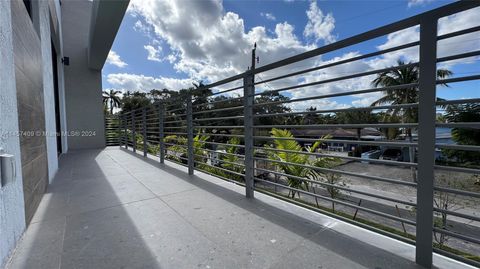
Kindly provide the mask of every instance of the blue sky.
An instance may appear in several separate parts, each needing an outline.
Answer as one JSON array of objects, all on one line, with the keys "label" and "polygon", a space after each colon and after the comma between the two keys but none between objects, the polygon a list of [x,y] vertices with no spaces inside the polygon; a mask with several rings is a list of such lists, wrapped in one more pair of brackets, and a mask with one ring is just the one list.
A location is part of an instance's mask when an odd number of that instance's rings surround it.
[{"label": "blue sky", "polygon": [[[103,89],[113,88],[133,91],[137,90],[148,91],[154,88],[167,88],[175,90],[191,86],[192,81],[212,82],[244,71],[248,66],[249,52],[254,41],[258,43],[258,54],[262,65],[346,38],[383,25],[453,2],[449,1],[418,0],[402,1],[335,1],[331,0],[305,1],[284,0],[264,1],[204,0],[200,1],[170,0],[132,0],[117,36],[108,60],[103,69]],[[314,81],[344,74],[389,66],[395,63],[396,59],[415,60],[418,55],[414,49],[391,54],[319,73],[266,85],[266,90],[285,86],[293,83]],[[418,29],[413,28],[362,44],[315,58],[291,68],[299,69],[324,63],[335,58],[347,58],[415,40],[418,36]],[[313,88],[308,88],[283,93],[293,98],[318,95],[337,91],[365,89],[370,87],[371,78],[366,78],[362,81],[356,80]],[[480,10],[476,9],[439,21],[439,32],[445,33],[479,25]],[[480,49],[478,32],[439,44],[439,55],[443,56]],[[323,100],[316,103],[299,105],[299,109],[309,105],[328,107],[358,106],[367,105],[377,98],[378,94]],[[439,89],[437,94],[447,99],[479,97],[478,82],[451,85],[450,89]],[[458,76],[480,74],[478,59],[468,59],[468,63],[462,62],[448,63],[447,67]],[[261,80],[282,73],[282,69],[270,74],[263,74]]]}]

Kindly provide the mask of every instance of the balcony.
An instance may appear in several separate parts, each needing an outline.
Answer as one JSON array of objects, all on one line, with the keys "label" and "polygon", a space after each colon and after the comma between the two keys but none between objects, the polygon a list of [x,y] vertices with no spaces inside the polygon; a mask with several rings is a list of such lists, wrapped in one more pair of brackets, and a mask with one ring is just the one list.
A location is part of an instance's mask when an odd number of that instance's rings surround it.
[{"label": "balcony", "polygon": [[[6,268],[360,268],[471,268],[480,266],[480,187],[479,94],[475,91],[480,77],[477,71],[453,74],[436,72],[453,62],[479,61],[480,50],[463,51],[443,49],[442,44],[459,44],[458,37],[477,37],[480,25],[445,33],[437,27],[443,18],[480,7],[479,1],[459,1],[431,11],[394,23],[285,59],[257,67],[256,44],[252,51],[251,64],[247,71],[219,81],[178,92],[160,91],[140,106],[125,109],[105,121],[107,148],[99,150],[73,150],[62,156],[59,171],[40,204],[24,237]],[[370,41],[412,29],[416,37],[403,44],[369,50]],[[336,100],[369,95],[393,97],[385,102],[363,103],[355,107],[335,106]],[[349,73],[349,65],[389,56],[399,58],[397,65],[381,65]],[[448,89],[473,93],[466,98],[444,94],[446,84]],[[398,73],[410,78],[389,83],[371,83],[380,77],[395,80]],[[402,63],[401,56],[408,52],[415,60]],[[345,68],[331,76],[325,71],[333,68]],[[316,91],[326,85],[337,87],[333,91]],[[447,136],[438,132],[448,128]],[[458,140],[460,130],[465,139]]]},{"label": "balcony", "polygon": [[[60,170],[54,182],[49,188],[13,258],[7,268],[11,269],[18,268],[420,268],[414,263],[415,251],[413,246],[308,210],[257,192],[256,199],[246,199],[243,187],[199,172],[190,177],[185,167],[166,161],[164,165],[151,156],[145,157],[113,146],[104,150],[87,150],[68,153],[62,157]],[[439,268],[468,268],[463,264],[436,254],[432,262]]]}]

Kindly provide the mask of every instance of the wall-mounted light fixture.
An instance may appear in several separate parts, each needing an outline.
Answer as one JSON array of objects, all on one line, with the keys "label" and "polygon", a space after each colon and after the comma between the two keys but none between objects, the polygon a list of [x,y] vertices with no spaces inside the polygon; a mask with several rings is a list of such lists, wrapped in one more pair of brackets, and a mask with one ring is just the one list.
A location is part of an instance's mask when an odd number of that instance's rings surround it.
[{"label": "wall-mounted light fixture", "polygon": [[61,60],[64,65],[68,66],[69,64],[69,57],[62,57],[62,60]]},{"label": "wall-mounted light fixture", "polygon": [[3,149],[0,148],[0,187],[4,186],[10,183],[14,182],[14,181],[16,177],[16,166],[14,156],[3,152]]}]

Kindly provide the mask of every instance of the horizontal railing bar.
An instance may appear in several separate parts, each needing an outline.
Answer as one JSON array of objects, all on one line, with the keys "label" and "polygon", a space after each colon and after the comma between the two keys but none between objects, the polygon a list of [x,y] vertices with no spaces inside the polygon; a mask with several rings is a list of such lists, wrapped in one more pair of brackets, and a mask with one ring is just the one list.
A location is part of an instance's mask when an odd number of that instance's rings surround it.
[{"label": "horizontal railing bar", "polygon": [[237,106],[235,107],[231,107],[216,109],[208,110],[193,112],[192,115],[202,114],[214,112],[219,112],[224,111],[235,110],[242,109],[245,107],[241,106]]},{"label": "horizontal railing bar", "polygon": [[209,136],[224,137],[237,137],[242,138],[245,136],[243,135],[227,134],[220,134],[206,133],[202,133],[200,134],[204,136],[208,136],[211,137]]},{"label": "horizontal railing bar", "polygon": [[461,150],[468,151],[480,151],[480,146],[466,145],[447,144],[436,144],[436,147],[440,148],[451,149]]},{"label": "horizontal railing bar", "polygon": [[[239,100],[243,100],[244,97],[243,96],[241,97],[237,97],[226,99],[219,100],[213,101],[211,101],[207,103],[196,104],[191,107],[198,107],[204,105],[213,105],[215,104],[229,102]],[[243,87],[244,86],[240,87],[243,88]]]},{"label": "horizontal railing bar", "polygon": [[466,34],[478,31],[480,31],[480,26],[475,26],[477,27],[474,27],[457,31],[455,32],[448,33],[437,37],[437,40],[441,40]]},{"label": "horizontal railing bar", "polygon": [[[167,153],[168,151],[172,152],[177,153],[184,155],[182,154],[186,154],[186,152],[182,152],[170,149],[166,149]],[[187,157],[176,156],[176,157],[187,160]]]},{"label": "horizontal railing bar", "polygon": [[176,144],[172,143],[164,142],[165,145],[172,146],[178,146],[186,148],[188,147],[185,145],[180,144]]},{"label": "horizontal railing bar", "polygon": [[480,244],[480,240],[475,238],[452,232],[447,230],[435,227],[433,227],[433,231],[444,234],[460,239],[470,242],[478,244]]},{"label": "horizontal railing bar", "polygon": [[209,118],[197,118],[193,119],[194,123],[196,121],[204,121],[221,120],[238,119],[242,119],[244,118],[243,114],[242,116],[233,116],[225,117]]},{"label": "horizontal railing bar", "polygon": [[169,115],[165,114],[164,117],[170,117],[168,118],[175,117],[180,117],[187,116],[187,114],[171,114]]},{"label": "horizontal railing bar", "polygon": [[478,103],[480,102],[480,98],[472,98],[470,99],[463,99],[451,100],[437,101],[436,104],[439,105],[459,104],[472,103]]},{"label": "horizontal railing bar", "polygon": [[476,80],[480,79],[480,75],[471,75],[473,76],[468,76],[460,77],[445,79],[438,80],[437,79],[436,84],[444,84],[458,82],[468,81],[472,80]]},{"label": "horizontal railing bar", "polygon": [[342,128],[346,129],[371,128],[402,128],[417,127],[419,123],[381,123],[377,124],[322,124],[300,125],[257,125],[253,128],[262,129],[277,128],[292,129],[296,128],[301,129],[321,129]]},{"label": "horizontal railing bar", "polygon": [[222,126],[204,125],[200,125],[198,126],[194,126],[194,128],[199,129],[197,128],[204,129],[242,129],[245,127],[240,125],[234,126]]},{"label": "horizontal railing bar", "polygon": [[245,187],[245,184],[243,182],[237,181],[230,179],[227,178],[213,173],[203,169],[197,167],[193,168],[198,171],[215,177],[226,181],[240,186]]},{"label": "horizontal railing bar", "polygon": [[407,146],[415,147],[419,144],[416,143],[406,142],[374,141],[356,140],[325,139],[320,138],[316,139],[308,138],[286,137],[278,137],[258,136],[252,137],[257,140],[289,140],[309,142],[315,142],[320,141],[324,142],[339,143],[356,144],[363,145],[379,145],[388,146],[409,147]]},{"label": "horizontal railing bar", "polygon": [[165,134],[178,135],[187,135],[187,133],[175,132],[164,132]]},{"label": "horizontal railing bar", "polygon": [[476,174],[480,174],[480,169],[467,168],[461,167],[445,166],[439,165],[435,165],[434,168],[441,170],[452,171],[459,172]]},{"label": "horizontal railing bar", "polygon": [[374,194],[345,187],[324,182],[320,180],[314,180],[297,176],[285,174],[285,173],[278,172],[260,168],[255,168],[255,171],[256,170],[273,173],[274,174],[292,178],[311,183],[334,188],[350,192],[358,193],[359,194],[372,197],[390,201],[407,205],[412,206],[416,206],[416,203],[414,203],[397,199]]},{"label": "horizontal railing bar", "polygon": [[476,192],[467,191],[463,190],[454,189],[445,187],[438,186],[434,186],[434,190],[442,192],[446,192],[460,195],[465,196],[480,198],[480,193]]},{"label": "horizontal railing bar", "polygon": [[165,109],[165,113],[169,113],[179,111],[184,111],[187,109],[185,108],[176,108],[178,109],[166,110]]},{"label": "horizontal railing bar", "polygon": [[181,139],[186,139],[186,137],[174,137],[168,136],[163,138],[165,139],[163,140],[175,140],[179,141]]},{"label": "horizontal railing bar", "polygon": [[186,120],[176,120],[174,121],[165,121],[164,124],[175,123],[179,123],[186,122]]},{"label": "horizontal railing bar", "polygon": [[175,137],[177,138],[170,137],[166,137],[163,139],[167,141],[171,140],[180,141],[180,139],[184,139],[186,142],[186,137]]},{"label": "horizontal railing bar", "polygon": [[242,145],[238,145],[234,144],[223,143],[213,142],[203,141],[202,143],[217,145],[231,146],[235,147],[239,147],[243,148],[246,146]]},{"label": "horizontal railing bar", "polygon": [[463,58],[471,57],[480,55],[480,50],[476,50],[478,51],[475,51],[459,54],[443,57],[437,59],[437,63],[443,62],[450,61]]},{"label": "horizontal railing bar", "polygon": [[453,128],[473,128],[477,129],[480,128],[480,122],[456,122],[454,123],[436,123],[436,126],[440,127]]},{"label": "horizontal railing bar", "polygon": [[268,117],[297,115],[306,114],[313,114],[332,113],[352,111],[363,111],[380,110],[398,108],[409,108],[418,107],[418,103],[410,103],[408,104],[391,105],[381,106],[358,107],[356,107],[337,109],[321,110],[313,111],[291,112],[279,113],[257,114],[253,115],[253,117]]},{"label": "horizontal railing bar", "polygon": [[416,187],[417,185],[416,183],[397,180],[386,178],[376,176],[366,175],[358,173],[351,172],[326,168],[307,165],[299,164],[268,159],[255,157],[254,159],[259,160],[261,160],[267,162],[271,162],[289,165],[292,165],[305,168],[331,173],[342,174],[357,177],[381,181],[394,184]]},{"label": "horizontal railing bar", "polygon": [[339,81],[344,80],[360,77],[367,76],[399,69],[404,68],[415,66],[418,66],[419,62],[414,62],[416,63],[411,63],[398,66],[390,67],[381,69],[377,69],[369,71],[354,74],[340,77],[307,83],[301,84],[296,85],[282,88],[253,94],[254,96],[271,93],[277,93],[283,91],[313,86],[323,84]]},{"label": "horizontal railing bar", "polygon": [[283,75],[258,82],[254,83],[254,85],[265,83],[298,75],[332,67],[364,59],[384,54],[391,52],[408,48],[419,45],[419,41],[416,41],[402,45],[401,45],[370,53],[338,61],[319,66],[314,67],[295,72],[289,74]]},{"label": "horizontal railing bar", "polygon": [[329,94],[315,96],[302,98],[292,99],[285,101],[277,101],[273,102],[257,103],[253,106],[258,106],[273,105],[287,103],[314,100],[329,98],[335,97],[348,96],[360,94],[370,93],[377,92],[392,90],[402,90],[418,86],[418,83],[412,83],[408,84],[398,85],[379,88],[374,88],[363,90],[359,90],[355,91],[345,92]]},{"label": "horizontal railing bar", "polygon": [[283,152],[300,154],[313,156],[320,157],[335,158],[342,159],[351,160],[359,162],[369,162],[382,164],[402,166],[415,167],[417,166],[417,163],[405,162],[392,161],[388,160],[370,159],[366,159],[355,157],[347,156],[343,156],[327,154],[315,152],[300,151],[280,149],[272,148],[259,147],[255,147],[253,148],[259,150],[276,151]]},{"label": "horizontal railing bar", "polygon": [[187,129],[187,126],[169,126],[171,127],[167,126],[164,126],[164,129]]},{"label": "horizontal railing bar", "polygon": [[[187,164],[183,164],[183,163],[176,160],[165,158],[165,160],[167,160],[174,163],[187,167]],[[166,152],[165,157],[167,157],[168,156],[181,159],[182,160],[186,160],[185,158],[174,155],[167,153]]]},{"label": "horizontal railing bar", "polygon": [[147,117],[146,121],[149,122],[153,122],[154,121],[158,122],[159,120],[159,118],[149,117]]},{"label": "horizontal railing bar", "polygon": [[196,163],[208,166],[213,168],[218,169],[225,172],[237,175],[243,177],[246,175],[233,171],[220,167],[215,166],[205,163],[200,163],[197,161],[194,162]]},{"label": "horizontal railing bar", "polygon": [[151,110],[153,109],[149,109],[146,111],[146,115],[149,116],[158,116],[159,112],[159,110],[157,109],[155,109]]},{"label": "horizontal railing bar", "polygon": [[217,153],[217,154],[233,156],[241,158],[244,158],[244,155],[237,154],[224,152],[218,151],[213,150],[204,148],[193,147],[194,149],[207,151],[208,152]]},{"label": "horizontal railing bar", "polygon": [[236,87],[229,89],[213,93],[209,96],[212,96],[222,94],[233,91],[238,90],[243,88],[243,86],[239,86],[237,87]]},{"label": "horizontal railing bar", "polygon": [[325,200],[354,208],[370,213],[401,222],[415,226],[416,224],[415,222],[410,220],[398,217],[385,213],[375,210],[353,204],[336,199],[332,199],[332,198],[312,193],[304,190],[293,188],[292,187],[281,184],[280,184],[254,177],[255,181],[263,182],[264,183],[274,185],[283,188],[315,197]]},{"label": "horizontal railing bar", "polygon": [[[232,162],[219,159],[214,160],[220,162],[233,165],[238,166],[245,167],[245,165],[240,163],[234,163]],[[210,159],[207,157],[209,156],[204,156],[196,154],[193,155],[200,158]]]},{"label": "horizontal railing bar", "polygon": [[433,210],[437,212],[462,218],[471,220],[480,222],[480,217],[473,216],[469,215],[459,212],[451,211],[452,210],[447,210],[436,207],[434,207]]}]

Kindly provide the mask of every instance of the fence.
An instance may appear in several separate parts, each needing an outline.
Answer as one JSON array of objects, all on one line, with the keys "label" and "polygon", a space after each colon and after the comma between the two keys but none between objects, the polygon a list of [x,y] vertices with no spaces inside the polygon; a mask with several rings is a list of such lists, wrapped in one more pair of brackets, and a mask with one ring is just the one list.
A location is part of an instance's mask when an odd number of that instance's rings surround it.
[{"label": "fence", "polygon": [[117,116],[105,115],[105,136],[106,146],[118,146],[120,143],[120,132],[119,119]]},{"label": "fence", "polygon": [[[480,6],[479,1],[461,1],[276,62],[255,68],[256,58],[253,49],[251,67],[244,73],[160,101],[151,106],[123,113],[120,118],[121,146],[142,151],[144,156],[151,154],[159,156],[161,164],[166,159],[188,167],[189,175],[198,170],[245,186],[247,197],[254,197],[254,191],[259,191],[416,245],[416,262],[422,266],[431,267],[433,251],[479,266],[480,241],[478,230],[480,217],[475,214],[480,196],[480,192],[448,181],[449,171],[472,181],[480,172],[478,164],[467,166],[435,160],[436,151],[449,151],[476,153],[480,151],[480,145],[449,144],[436,142],[436,127],[475,130],[480,128],[479,120],[468,122],[450,120],[442,123],[436,121],[436,110],[468,108],[479,104],[480,98],[443,100],[436,98],[437,87],[446,84],[450,85],[480,79],[480,75],[461,76],[446,78],[437,78],[437,64],[480,56],[480,49],[437,58],[437,43],[478,32],[480,26],[438,35],[437,22],[441,18]],[[326,62],[316,65],[315,57],[338,51],[412,27],[419,27],[419,40],[339,60]],[[414,95],[404,102],[362,107],[313,109],[302,111],[291,110],[306,103],[381,92]],[[322,71],[405,50],[418,53],[418,61],[332,77],[324,77]],[[367,78],[374,78],[383,73],[406,71],[417,72],[419,78],[406,83],[354,90],[343,90],[331,93],[317,93],[314,88]],[[404,115],[394,120],[328,122],[328,117],[345,113],[376,115],[385,115],[393,111]],[[363,159],[357,153],[368,147],[374,150],[398,149],[405,159],[385,156],[381,159]],[[406,134],[403,140],[380,136],[374,140],[361,132],[403,130]],[[474,203],[471,211],[451,209],[448,204],[453,198]],[[349,155],[329,151],[334,146],[353,152]],[[305,97],[295,97],[294,92],[301,90],[313,93]],[[395,175],[395,171],[411,171],[411,178]],[[338,130],[351,135],[344,137],[334,137]],[[418,139],[413,138],[412,131],[418,131]],[[407,114],[418,115],[405,120]]]}]

